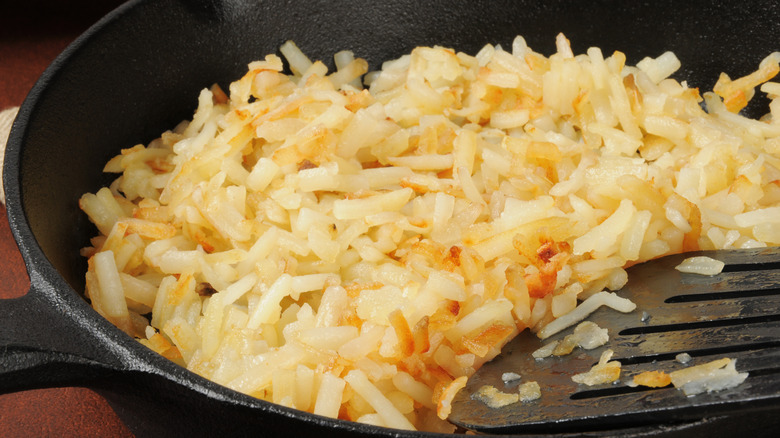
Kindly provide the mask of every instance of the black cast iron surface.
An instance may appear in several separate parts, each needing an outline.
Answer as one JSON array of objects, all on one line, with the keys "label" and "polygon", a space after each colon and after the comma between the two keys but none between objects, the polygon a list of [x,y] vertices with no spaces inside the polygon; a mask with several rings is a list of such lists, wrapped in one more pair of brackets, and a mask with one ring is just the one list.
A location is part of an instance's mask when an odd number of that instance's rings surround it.
[{"label": "black cast iron surface", "polygon": [[[607,53],[621,49],[631,63],[672,49],[684,64],[676,77],[704,90],[711,88],[722,70],[735,77],[751,72],[766,55],[779,49],[780,11],[775,1],[740,2],[606,1],[434,1],[400,0],[390,1],[134,0],[118,8],[70,46],[41,77],[20,110],[8,143],[3,176],[10,225],[29,270],[32,286],[26,297],[0,302],[0,391],[55,385],[87,385],[106,395],[138,436],[158,436],[172,431],[197,436],[230,432],[235,435],[298,436],[315,433],[325,436],[424,436],[322,418],[252,399],[205,380],[151,353],[94,313],[81,297],[87,263],[77,254],[95,231],[76,206],[80,195],[110,182],[101,172],[104,163],[122,148],[149,141],[194,112],[199,90],[216,82],[225,87],[243,74],[247,63],[276,51],[285,40],[292,39],[312,58],[329,61],[335,52],[347,49],[368,60],[372,69],[421,45],[444,45],[473,54],[486,43],[508,45],[520,33],[534,50],[548,55],[554,51],[554,35],[564,31],[578,54],[595,45]],[[620,433],[634,436],[724,432],[735,422],[744,430],[767,430],[773,419],[750,415],[751,422],[737,417],[714,417],[683,425],[664,425],[626,429]],[[766,112],[766,101],[760,99],[748,110],[754,115]],[[600,435],[616,435],[614,428]]]}]

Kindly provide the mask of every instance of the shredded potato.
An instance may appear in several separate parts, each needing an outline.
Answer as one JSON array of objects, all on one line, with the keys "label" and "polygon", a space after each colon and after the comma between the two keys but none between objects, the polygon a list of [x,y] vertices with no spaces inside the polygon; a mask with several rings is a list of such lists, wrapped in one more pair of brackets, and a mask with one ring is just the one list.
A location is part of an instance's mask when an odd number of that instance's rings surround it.
[{"label": "shredded potato", "polygon": [[[509,50],[489,44],[474,56],[439,47],[420,47],[370,73],[366,62],[345,51],[336,55],[336,72],[307,57],[290,41],[280,48],[293,74],[283,72],[284,61],[273,54],[249,64],[247,73],[224,91],[217,86],[202,90],[194,116],[148,144],[123,149],[103,170],[120,175],[110,186],[82,197],[79,204],[100,232],[81,253],[89,259],[86,294],[99,313],[155,351],[220,384],[269,401],[328,416],[392,427],[452,432],[446,421],[454,396],[470,376],[519,332],[528,328],[545,337],[578,322],[601,304],[631,312],[631,302],[610,293],[626,284],[625,267],[664,255],[688,250],[762,246],[780,243],[780,119],[777,83],[761,86],[772,100],[770,115],[757,122],[737,114],[759,85],[778,73],[778,53],[765,58],[757,72],[739,80],[722,76],[714,93],[705,93],[669,77],[681,64],[671,51],[629,66],[620,52],[605,56],[597,47],[576,55],[561,34],[550,57],[535,52],[518,36]],[[619,367],[605,360],[609,380],[619,375]]]},{"label": "shredded potato", "polygon": [[621,363],[617,361],[610,361],[613,354],[613,350],[605,350],[602,354],[598,363],[592,367],[589,371],[573,375],[572,380],[577,383],[589,386],[594,386],[613,382],[619,379],[621,371]]},{"label": "shredded potato", "polygon": [[725,265],[724,262],[710,258],[710,257],[699,256],[697,257],[690,257],[683,260],[682,263],[675,267],[675,269],[681,272],[712,276],[721,273]]},{"label": "shredded potato", "polygon": [[634,376],[630,386],[664,387],[669,385],[672,381],[670,375],[662,371],[654,370],[652,371],[646,371]]},{"label": "shredded potato", "polygon": [[517,393],[508,393],[500,391],[496,387],[489,385],[485,385],[478,389],[472,396],[473,399],[481,401],[491,408],[497,409],[511,404],[516,403],[520,400],[520,395]]},{"label": "shredded potato", "polygon": [[736,369],[736,359],[726,358],[722,358],[703,364],[677,370],[669,373],[669,379],[674,386],[688,396],[696,395],[705,392],[712,392],[724,390],[737,386],[747,378],[748,373],[739,373]]}]

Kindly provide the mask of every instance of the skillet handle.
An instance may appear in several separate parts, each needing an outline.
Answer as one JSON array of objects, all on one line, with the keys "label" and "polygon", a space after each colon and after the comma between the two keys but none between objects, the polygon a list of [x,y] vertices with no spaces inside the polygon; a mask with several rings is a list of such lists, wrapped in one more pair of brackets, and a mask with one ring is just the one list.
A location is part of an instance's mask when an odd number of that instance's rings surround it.
[{"label": "skillet handle", "polygon": [[[116,348],[105,348],[107,335],[100,336],[96,328],[85,328],[82,317],[86,304],[74,297],[63,297],[55,292],[42,275],[30,270],[31,287],[26,294],[18,298],[0,299],[0,394],[21,390],[60,386],[87,386],[101,378],[115,378],[121,368],[123,353]],[[19,108],[13,107],[0,111],[0,176],[2,176],[3,161],[7,139]],[[5,204],[5,194],[0,183],[0,203]]]},{"label": "skillet handle", "polygon": [[91,382],[115,375],[121,366],[115,358],[115,353],[100,350],[97,335],[85,335],[83,329],[79,329],[77,319],[72,317],[74,309],[66,302],[58,302],[48,299],[49,295],[37,290],[34,282],[28,294],[18,298],[0,300],[0,394],[29,389],[64,386],[89,386]]}]

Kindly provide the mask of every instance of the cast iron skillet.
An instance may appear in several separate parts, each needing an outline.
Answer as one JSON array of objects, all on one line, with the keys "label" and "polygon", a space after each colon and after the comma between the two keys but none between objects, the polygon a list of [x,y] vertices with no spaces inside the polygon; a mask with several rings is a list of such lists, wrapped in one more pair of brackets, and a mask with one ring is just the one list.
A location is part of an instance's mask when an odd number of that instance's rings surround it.
[{"label": "cast iron skillet", "polygon": [[[202,0],[132,0],[107,16],[71,45],[42,76],[19,111],[7,148],[4,176],[9,222],[28,268],[32,288],[20,299],[0,301],[0,392],[59,385],[86,385],[102,393],[138,436],[225,434],[265,436],[363,436],[428,436],[327,419],[249,398],[203,379],[149,351],[96,314],[82,298],[86,263],[77,253],[96,231],[77,207],[78,197],[111,181],[100,172],[105,162],[122,148],[149,141],[193,114],[199,90],[217,81],[224,87],[243,74],[247,63],[275,51],[286,39],[293,39],[310,57],[329,61],[338,50],[351,49],[375,68],[419,45],[443,45],[473,54],[487,42],[510,46],[514,35],[523,34],[532,48],[549,56],[554,50],[554,36],[562,31],[569,37],[577,54],[598,45],[606,55],[617,49],[627,54],[629,63],[673,49],[684,65],[676,77],[707,91],[723,70],[735,78],[754,70],[762,58],[779,48],[780,10],[773,0],[739,3],[688,1],[492,1],[486,0],[454,1]],[[777,415],[746,414],[740,417],[717,417],[681,425],[653,425],[651,419],[628,430],[594,431],[593,435],[661,435],[765,433],[775,427]],[[758,101],[753,115],[767,112],[766,101]]]}]

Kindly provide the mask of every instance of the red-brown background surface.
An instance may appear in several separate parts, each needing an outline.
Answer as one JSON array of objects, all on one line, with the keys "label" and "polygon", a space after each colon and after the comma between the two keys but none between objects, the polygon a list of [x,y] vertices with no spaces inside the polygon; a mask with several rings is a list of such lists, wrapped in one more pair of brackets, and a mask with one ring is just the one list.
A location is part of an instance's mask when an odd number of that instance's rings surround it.
[{"label": "red-brown background surface", "polygon": [[[122,0],[0,0],[0,110],[13,106],[19,106],[39,76],[56,56],[81,33],[122,2]],[[0,437],[133,437],[101,396],[86,388],[53,388],[0,395]],[[21,257],[10,232],[5,208],[0,204],[0,298],[18,297],[26,293],[29,283]]]}]

